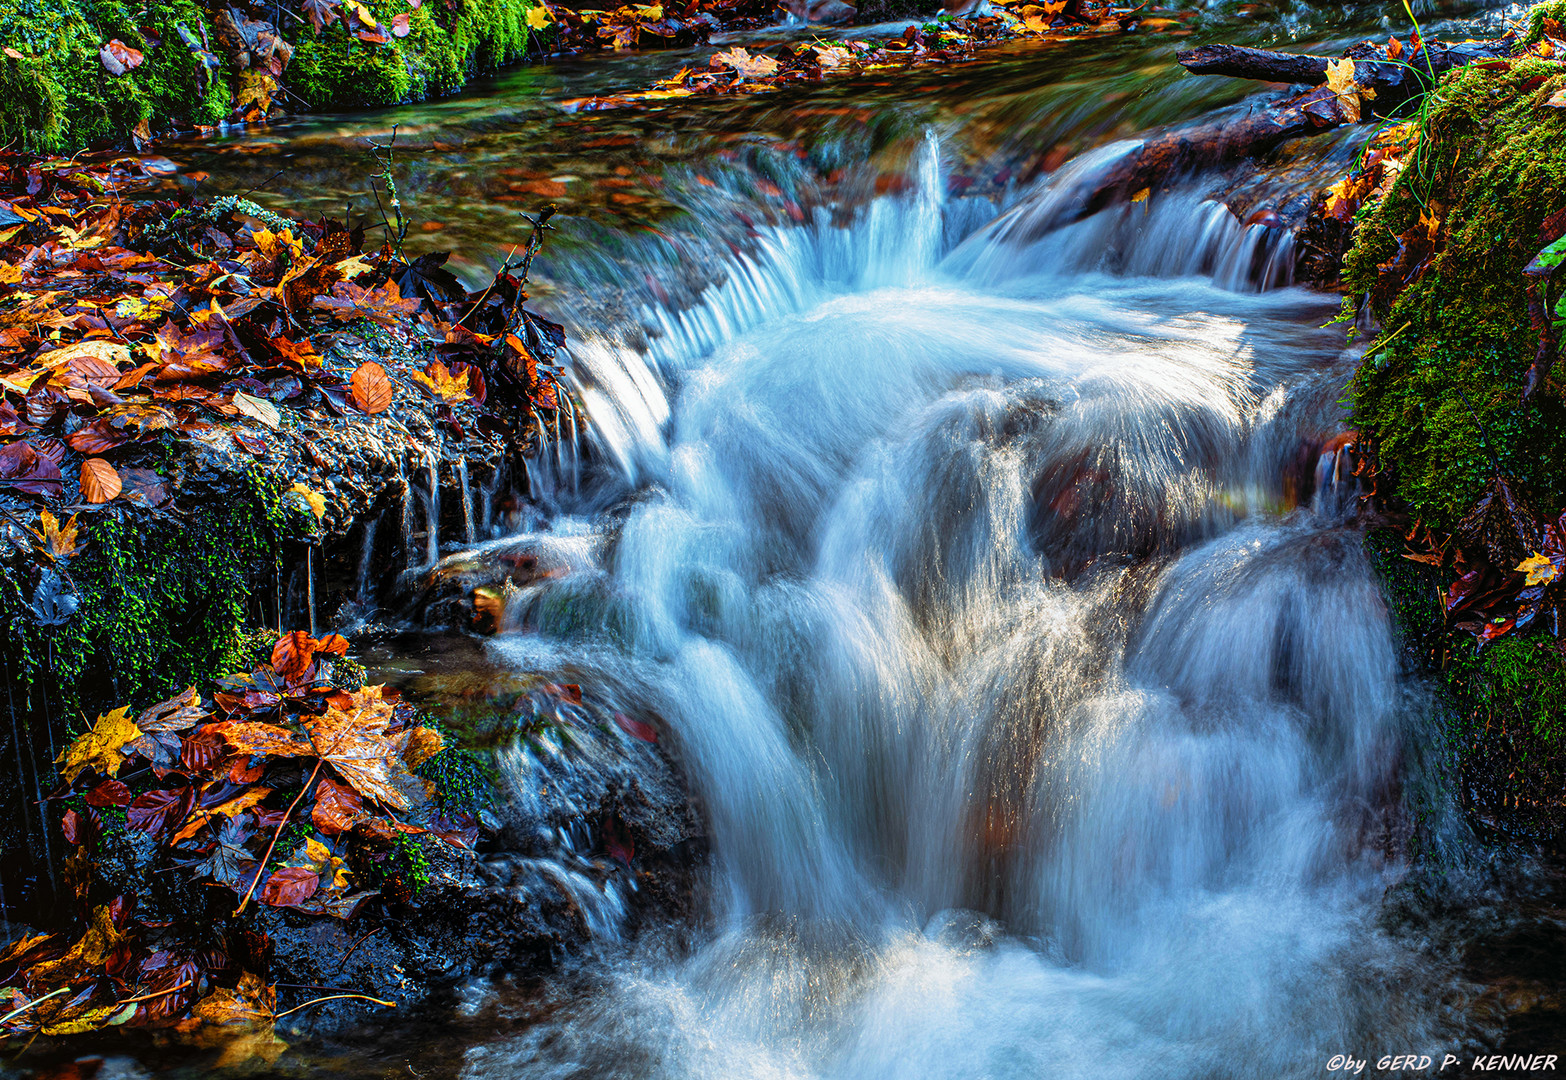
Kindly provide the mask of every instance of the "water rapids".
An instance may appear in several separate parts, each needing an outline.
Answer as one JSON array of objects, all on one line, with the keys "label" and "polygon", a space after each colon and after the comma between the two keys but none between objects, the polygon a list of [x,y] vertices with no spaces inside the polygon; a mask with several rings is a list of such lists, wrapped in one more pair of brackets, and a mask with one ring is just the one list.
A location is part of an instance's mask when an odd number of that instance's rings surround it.
[{"label": "water rapids", "polygon": [[1445,1032],[1431,965],[1377,926],[1382,895],[1407,872],[1408,800],[1419,773],[1421,690],[1401,677],[1388,614],[1352,519],[1355,494],[1331,455],[1351,366],[1330,299],[1289,287],[1288,235],[1239,223],[1195,194],[1163,194],[1052,232],[1036,228],[1113,149],[1069,167],[997,218],[986,203],[943,199],[938,144],[928,141],[911,191],[877,200],[853,220],[766,231],[695,309],[645,312],[652,343],[642,352],[603,339],[579,344],[573,358],[596,449],[579,484],[557,477],[549,543],[571,547],[576,568],[519,596],[533,632],[501,636],[495,647],[520,668],[571,662],[616,706],[659,717],[711,829],[714,925],[693,953],[646,943],[605,967],[598,990],[513,1039],[467,1051],[469,1077],[807,1078],[1270,1077],[1321,1075],[1331,1053],[1373,1047],[1439,1053]]}]

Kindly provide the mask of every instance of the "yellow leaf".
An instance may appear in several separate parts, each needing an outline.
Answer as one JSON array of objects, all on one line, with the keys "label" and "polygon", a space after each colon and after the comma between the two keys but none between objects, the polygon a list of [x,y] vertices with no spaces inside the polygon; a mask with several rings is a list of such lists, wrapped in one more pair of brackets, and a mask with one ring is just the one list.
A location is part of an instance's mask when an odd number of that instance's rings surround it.
[{"label": "yellow leaf", "polygon": [[1131,198],[1131,202],[1138,203],[1146,201],[1150,196],[1150,188],[1144,187],[1133,194]]},{"label": "yellow leaf", "polygon": [[40,521],[43,531],[39,534],[44,541],[48,553],[56,559],[69,558],[80,550],[77,540],[77,517],[73,515],[63,526],[49,510],[45,509],[40,513]]},{"label": "yellow leaf", "polygon": [[471,395],[469,369],[465,368],[460,376],[453,376],[450,370],[439,360],[432,360],[423,372],[411,372],[413,380],[426,388],[432,395],[449,404],[467,400]]},{"label": "yellow leaf", "polygon": [[1360,118],[1360,95],[1354,80],[1355,65],[1353,60],[1347,58],[1337,61],[1329,61],[1327,69],[1327,85],[1335,94],[1348,122],[1358,122]]},{"label": "yellow leaf", "polygon": [[325,497],[319,492],[301,483],[295,483],[289,490],[287,494],[299,496],[308,506],[318,519],[323,518],[326,507]]},{"label": "yellow leaf", "polygon": [[664,16],[664,9],[661,5],[639,6],[635,6],[635,14],[642,19],[649,22],[656,22],[662,20]]},{"label": "yellow leaf", "polygon": [[1526,574],[1525,586],[1551,583],[1559,577],[1560,570],[1549,557],[1536,551],[1516,567],[1518,571]]},{"label": "yellow leaf", "polygon": [[438,730],[423,725],[412,729],[409,733],[403,755],[404,760],[409,769],[414,769],[439,753],[444,749],[444,739]]},{"label": "yellow leaf", "polygon": [[115,776],[125,759],[119,752],[124,745],[140,737],[141,732],[129,715],[128,706],[101,715],[92,730],[78,737],[57,758],[62,778],[71,783],[84,769],[93,768],[107,777]]},{"label": "yellow leaf", "polygon": [[730,67],[743,78],[767,77],[776,73],[778,66],[776,59],[764,54],[750,54],[743,47],[735,46],[731,50],[714,54],[709,63],[713,67]]},{"label": "yellow leaf", "polygon": [[542,31],[554,22],[553,16],[544,5],[540,4],[529,7],[527,12],[526,19],[529,26],[534,29]]}]

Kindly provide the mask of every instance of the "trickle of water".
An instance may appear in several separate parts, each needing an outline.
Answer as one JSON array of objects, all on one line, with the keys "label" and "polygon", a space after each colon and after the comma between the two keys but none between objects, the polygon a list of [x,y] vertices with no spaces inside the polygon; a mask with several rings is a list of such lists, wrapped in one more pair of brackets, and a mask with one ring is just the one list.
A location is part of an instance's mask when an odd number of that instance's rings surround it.
[{"label": "trickle of water", "polygon": [[428,490],[426,494],[426,566],[432,567],[440,560],[439,541],[441,506],[441,492],[439,471],[440,453],[437,448],[431,447],[426,450],[425,466],[428,482]]},{"label": "trickle of water", "polygon": [[1316,1076],[1335,1048],[1388,1045],[1436,1053],[1447,1035],[1437,970],[1374,926],[1381,897],[1405,872],[1404,761],[1422,736],[1420,690],[1403,682],[1387,612],[1352,520],[1355,500],[1341,460],[1341,390],[1354,362],[1324,323],[1333,301],[1289,288],[1287,234],[1239,224],[1227,209],[1178,191],[1076,222],[1070,207],[1125,147],[1087,154],[992,222],[946,215],[937,142],[928,139],[910,192],[876,201],[854,222],[765,231],[694,310],[646,312],[653,342],[645,356],[598,341],[577,344],[573,366],[602,472],[567,509],[584,516],[616,504],[588,561],[530,587],[527,641],[623,696],[622,708],[661,716],[705,815],[716,862],[715,935],[687,958],[638,957],[605,971],[603,989],[511,1042],[472,1051],[466,1076],[906,1078],[1151,1076],[1229,1078]]},{"label": "trickle of water", "polygon": [[375,549],[375,542],[382,518],[380,514],[364,519],[362,524],[361,549],[356,571],[355,598],[366,612],[374,605],[375,596],[371,578]]}]

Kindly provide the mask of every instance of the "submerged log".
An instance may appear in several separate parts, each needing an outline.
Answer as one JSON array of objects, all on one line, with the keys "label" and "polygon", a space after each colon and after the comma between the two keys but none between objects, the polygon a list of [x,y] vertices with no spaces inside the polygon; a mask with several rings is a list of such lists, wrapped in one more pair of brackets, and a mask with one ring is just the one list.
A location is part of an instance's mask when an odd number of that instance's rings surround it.
[{"label": "submerged log", "polygon": [[1045,220],[1036,220],[1028,231],[1036,235],[1091,215],[1115,203],[1134,199],[1166,180],[1197,168],[1224,165],[1266,153],[1290,138],[1316,134],[1345,124],[1387,116],[1425,90],[1445,72],[1470,63],[1509,57],[1516,46],[1511,34],[1497,40],[1454,43],[1428,42],[1410,53],[1389,54],[1389,44],[1362,43],[1349,49],[1342,59],[1353,60],[1352,85],[1336,89],[1328,85],[1328,58],[1217,44],[1178,52],[1177,61],[1194,73],[1227,75],[1268,81],[1313,84],[1313,88],[1239,118],[1172,131],[1149,138],[1101,172],[1082,194]]}]

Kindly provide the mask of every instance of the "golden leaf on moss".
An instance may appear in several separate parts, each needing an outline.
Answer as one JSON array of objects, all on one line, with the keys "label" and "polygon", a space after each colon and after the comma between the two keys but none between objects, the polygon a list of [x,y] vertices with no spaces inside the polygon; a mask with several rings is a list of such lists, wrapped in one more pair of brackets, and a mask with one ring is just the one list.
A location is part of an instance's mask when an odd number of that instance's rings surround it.
[{"label": "golden leaf on moss", "polygon": [[141,731],[130,717],[128,706],[102,714],[92,729],[77,738],[56,759],[63,779],[68,783],[73,782],[82,771],[92,768],[106,776],[114,777],[125,760],[120,752],[121,748],[141,735]]},{"label": "golden leaf on moss", "polygon": [[554,22],[553,16],[544,4],[535,4],[528,8],[526,19],[529,26],[535,30],[544,30]]},{"label": "golden leaf on moss", "polygon": [[444,749],[444,740],[439,730],[421,725],[409,731],[403,754],[403,759],[410,770],[414,769],[439,753]]}]

